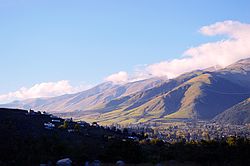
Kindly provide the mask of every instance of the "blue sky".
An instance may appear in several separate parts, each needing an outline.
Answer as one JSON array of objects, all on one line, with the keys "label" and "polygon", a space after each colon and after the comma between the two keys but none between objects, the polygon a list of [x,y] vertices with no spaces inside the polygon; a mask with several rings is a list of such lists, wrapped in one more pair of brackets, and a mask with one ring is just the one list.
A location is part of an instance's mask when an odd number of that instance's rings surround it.
[{"label": "blue sky", "polygon": [[208,42],[219,40],[222,36],[205,37],[198,32],[201,27],[225,20],[235,20],[244,23],[250,23],[250,1],[246,0],[237,1],[229,0],[205,0],[201,1],[193,0],[158,0],[154,1],[144,0],[108,1],[94,0],[89,1],[47,0],[39,0],[35,1],[27,0],[0,0],[0,46],[1,68],[0,94],[17,90],[22,87],[30,87],[37,83],[46,82],[54,82],[62,80],[69,80],[73,85],[86,84],[96,84],[100,82],[109,75],[120,71],[124,71],[131,73],[139,65],[152,64],[181,57],[184,51],[193,46]]}]

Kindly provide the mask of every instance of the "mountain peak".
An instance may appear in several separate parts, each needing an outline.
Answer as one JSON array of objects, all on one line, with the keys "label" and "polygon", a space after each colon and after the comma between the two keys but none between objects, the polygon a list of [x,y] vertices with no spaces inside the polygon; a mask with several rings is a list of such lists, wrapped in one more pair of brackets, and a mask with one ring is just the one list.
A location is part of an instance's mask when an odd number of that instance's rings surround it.
[{"label": "mountain peak", "polygon": [[248,72],[250,72],[250,58],[245,58],[247,59],[242,59],[232,64],[221,70],[221,71],[225,71],[238,72],[238,73],[241,72],[245,72],[243,73]]},{"label": "mountain peak", "polygon": [[236,62],[237,63],[246,64],[250,64],[250,57],[248,58],[242,59]]},{"label": "mountain peak", "polygon": [[155,77],[143,80],[139,80],[122,84],[114,84],[111,82],[105,82],[85,91],[74,94],[67,95],[51,98],[31,100],[16,102],[6,105],[0,105],[0,107],[19,108],[30,108],[42,111],[58,113],[65,113],[60,116],[68,116],[89,121],[96,121],[108,124],[117,123],[127,124],[132,123],[142,123],[166,120],[170,118],[185,119],[190,119],[197,118],[206,120],[211,119],[222,112],[245,99],[249,98],[250,86],[250,57],[239,61],[223,69],[219,69],[215,66],[211,68],[189,72],[172,79],[168,79],[163,77]]}]

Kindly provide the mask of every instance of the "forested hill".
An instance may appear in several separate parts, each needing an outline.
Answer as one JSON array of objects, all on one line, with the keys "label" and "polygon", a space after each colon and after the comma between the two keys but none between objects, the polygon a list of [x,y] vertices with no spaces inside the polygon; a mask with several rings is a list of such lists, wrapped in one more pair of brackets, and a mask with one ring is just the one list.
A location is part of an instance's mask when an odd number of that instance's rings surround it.
[{"label": "forested hill", "polygon": [[132,133],[132,135],[124,130],[122,131],[115,128],[102,127],[95,123],[89,124],[84,122],[78,123],[70,120],[66,120],[44,113],[30,111],[11,109],[0,109],[0,166],[9,166],[16,165],[21,166],[45,164],[50,163],[55,166],[56,161],[63,158],[69,158],[73,161],[73,165],[80,166],[86,161],[100,160],[104,163],[114,163],[119,160],[134,164],[137,163],[148,163],[149,166],[160,162],[167,165],[171,163],[176,166],[181,165],[247,165],[249,162],[250,144],[249,140],[242,138],[231,137],[221,140],[214,141],[188,142],[182,141],[170,144],[157,138],[148,139],[143,133]]}]

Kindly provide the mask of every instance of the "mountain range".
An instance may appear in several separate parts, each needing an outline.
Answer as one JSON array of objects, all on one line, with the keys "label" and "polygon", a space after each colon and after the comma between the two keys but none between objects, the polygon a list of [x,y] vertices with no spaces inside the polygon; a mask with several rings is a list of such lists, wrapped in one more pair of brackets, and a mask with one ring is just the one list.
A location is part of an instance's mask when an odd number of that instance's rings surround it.
[{"label": "mountain range", "polygon": [[[250,58],[241,60],[222,69],[211,68],[189,72],[181,75],[173,79],[167,79],[163,77],[157,77],[139,81],[122,84],[115,84],[110,82],[106,82],[96,86],[88,90],[74,94],[66,94],[58,97],[30,99],[22,101],[16,101],[8,104],[0,105],[2,107],[40,110],[58,114],[64,117],[72,117],[76,119],[82,119],[88,121],[96,121],[107,124],[116,123],[125,124],[134,123],[143,123],[165,121],[173,119],[185,119],[214,120],[221,121],[226,116],[223,114],[229,115],[225,121],[231,123],[237,122],[237,120],[228,120],[243,115],[238,113],[242,107],[238,106],[249,100],[250,94]],[[249,104],[243,106],[249,108]],[[247,119],[244,123],[250,122]],[[247,115],[249,118],[249,110]],[[230,111],[230,114],[225,113]]]}]

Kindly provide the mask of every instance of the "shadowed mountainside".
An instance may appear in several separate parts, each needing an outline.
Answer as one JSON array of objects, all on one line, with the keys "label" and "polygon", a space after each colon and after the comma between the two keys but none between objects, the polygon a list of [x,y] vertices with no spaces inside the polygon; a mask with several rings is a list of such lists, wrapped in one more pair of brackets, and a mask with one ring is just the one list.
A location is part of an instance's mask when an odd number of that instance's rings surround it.
[{"label": "shadowed mountainside", "polygon": [[[250,96],[250,59],[244,59],[223,69],[211,72],[212,71],[196,71],[184,74],[174,79],[167,81],[161,85],[145,91],[136,93],[131,95],[112,100],[104,105],[98,110],[92,111],[96,113],[97,112],[102,114],[93,114],[92,119],[104,123],[125,123],[123,124],[131,123],[150,122],[167,120],[171,118],[180,119],[196,119],[209,120],[213,118],[217,115],[236,104],[246,99]],[[83,117],[87,114],[82,115],[76,113],[76,117]],[[91,110],[88,115],[90,119]]]},{"label": "shadowed mountainside", "polygon": [[97,121],[104,124],[119,123],[124,124],[133,123],[163,121],[170,119],[193,119],[210,120],[224,111],[250,97],[250,58],[239,61],[225,68],[216,70],[213,68],[203,70],[199,70],[183,74],[176,78],[167,80],[162,78],[154,78],[120,85],[116,85],[109,83],[103,83],[89,90],[74,94],[45,99],[33,99],[24,101],[16,102],[0,106],[2,107],[29,108],[33,108],[37,110],[52,112],[59,112],[62,117],[73,117],[77,119],[82,119],[88,121]]},{"label": "shadowed mountainside", "polygon": [[248,123],[250,123],[250,97],[242,102],[236,105],[235,105],[222,113],[216,116],[213,120],[213,121],[224,124],[231,124],[240,125]]}]

